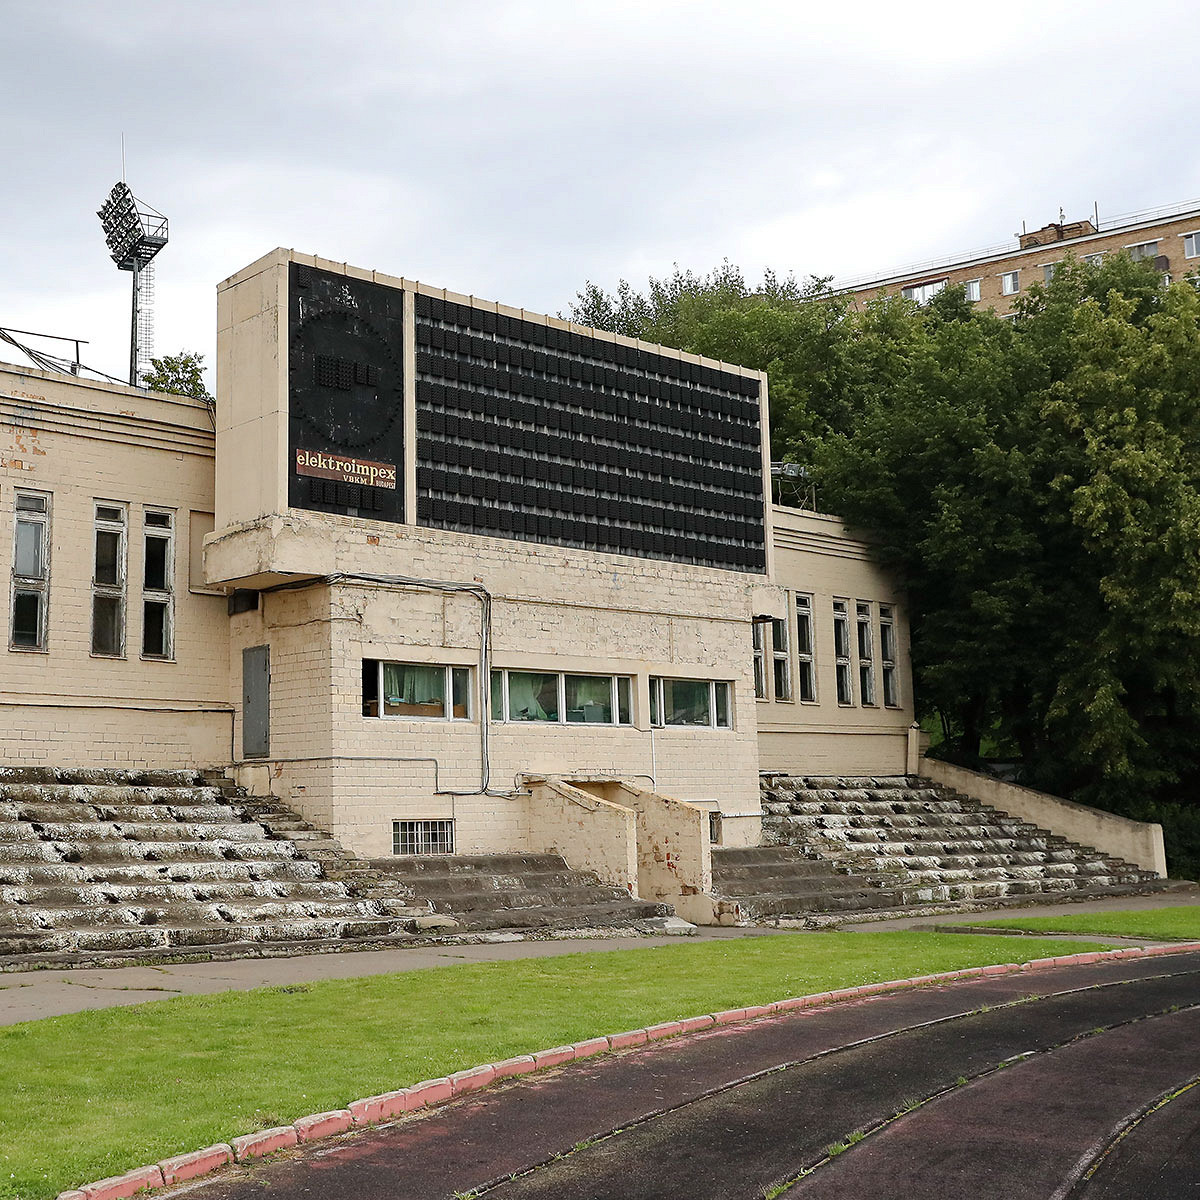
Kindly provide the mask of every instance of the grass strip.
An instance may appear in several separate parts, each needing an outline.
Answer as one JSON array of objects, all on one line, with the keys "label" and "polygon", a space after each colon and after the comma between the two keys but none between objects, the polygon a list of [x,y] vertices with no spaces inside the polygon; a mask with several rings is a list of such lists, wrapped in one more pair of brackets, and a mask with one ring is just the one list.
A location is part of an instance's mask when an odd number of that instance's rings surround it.
[{"label": "grass strip", "polygon": [[990,921],[971,921],[972,926],[1013,929],[1037,933],[1069,933],[1103,936],[1118,936],[1168,940],[1200,940],[1200,905],[1141,910],[1128,910],[1104,912],[1085,912],[1045,917],[1026,917],[1012,916]]},{"label": "grass strip", "polygon": [[0,1028],[0,1196],[6,1200],[48,1200],[64,1189],[305,1115],[342,1106],[354,1099],[516,1054],[681,1017],[869,982],[899,979],[953,969],[1082,952],[1081,943],[903,931],[777,935],[459,966],[164,1000],[134,1006],[84,1012]]}]

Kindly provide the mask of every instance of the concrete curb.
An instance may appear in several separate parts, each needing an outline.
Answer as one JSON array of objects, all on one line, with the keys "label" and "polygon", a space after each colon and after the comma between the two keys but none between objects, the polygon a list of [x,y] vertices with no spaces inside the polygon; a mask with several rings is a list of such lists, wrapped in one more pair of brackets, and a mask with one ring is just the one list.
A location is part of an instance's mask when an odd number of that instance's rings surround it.
[{"label": "concrete curb", "polygon": [[947,982],[1060,966],[1200,951],[1200,941],[1089,952],[1019,963],[995,964],[894,981],[869,983],[817,994],[655,1024],[645,1028],[590,1039],[461,1070],[449,1076],[351,1102],[346,1108],[300,1117],[293,1124],[235,1138],[231,1142],[172,1157],[121,1175],[61,1192],[56,1200],[124,1200],[142,1191],[200,1177],[231,1162],[264,1156],[307,1142],[366,1127],[485,1088],[497,1080],[523,1075],[604,1053],[762,1017]]}]

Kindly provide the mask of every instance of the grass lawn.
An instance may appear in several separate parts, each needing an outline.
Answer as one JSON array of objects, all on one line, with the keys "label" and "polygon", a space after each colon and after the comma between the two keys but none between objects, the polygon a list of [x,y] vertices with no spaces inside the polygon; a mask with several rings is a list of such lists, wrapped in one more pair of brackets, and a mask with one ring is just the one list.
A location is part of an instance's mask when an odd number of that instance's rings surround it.
[{"label": "grass lawn", "polygon": [[1156,909],[1104,912],[1082,912],[1074,914],[1035,918],[1008,917],[1001,920],[972,922],[980,926],[1014,929],[1042,933],[1073,933],[1103,936],[1126,936],[1153,939],[1200,940],[1200,904]]},{"label": "grass lawn", "polygon": [[372,977],[181,998],[52,1018],[0,1029],[0,1196],[7,1200],[44,1200],[64,1189],[180,1153],[479,1063],[669,1019],[854,985],[964,967],[1081,952],[1086,945],[1051,940],[905,932],[830,933],[773,936],[439,968]]}]

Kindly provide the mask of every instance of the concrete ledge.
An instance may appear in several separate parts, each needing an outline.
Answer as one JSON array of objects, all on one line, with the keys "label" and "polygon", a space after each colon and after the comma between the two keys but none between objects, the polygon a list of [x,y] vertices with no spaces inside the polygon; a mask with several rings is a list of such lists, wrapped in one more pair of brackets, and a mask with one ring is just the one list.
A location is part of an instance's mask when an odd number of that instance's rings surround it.
[{"label": "concrete ledge", "polygon": [[217,1144],[191,1153],[174,1156],[160,1161],[157,1166],[161,1169],[165,1184],[172,1184],[185,1181],[205,1174],[234,1161],[233,1148],[227,1144]]},{"label": "concrete ledge", "polygon": [[164,1186],[163,1174],[158,1165],[142,1167],[118,1176],[85,1185],[81,1191],[87,1200],[119,1200],[133,1196],[144,1189]]},{"label": "concrete ledge", "polygon": [[411,1087],[353,1101],[345,1109],[309,1115],[289,1125],[235,1138],[228,1144],[220,1144],[60,1193],[57,1200],[123,1200],[144,1190],[199,1177],[233,1161],[240,1162],[385,1120],[483,1088],[499,1079],[517,1076],[598,1054],[750,1020],[852,1000],[864,1000],[876,995],[976,978],[1070,965],[1200,951],[1200,941],[1087,952],[1020,963],[994,964],[887,982],[876,982],[754,1006],[659,1023],[650,1027],[586,1040],[459,1071],[448,1077],[424,1081]]},{"label": "concrete ledge", "polygon": [[297,1145],[299,1140],[295,1127],[290,1126],[278,1127],[235,1138],[231,1142],[236,1162],[241,1162],[248,1158],[259,1157]]},{"label": "concrete ledge", "polygon": [[345,1132],[353,1126],[353,1116],[349,1110],[344,1109],[315,1114],[300,1118],[293,1125],[299,1141],[303,1143],[324,1137]]},{"label": "concrete ledge", "polygon": [[1089,846],[1165,878],[1167,869],[1161,824],[1136,821],[1058,797],[1006,782],[991,776],[939,760],[921,757],[918,773],[923,777],[961,792],[976,800],[1080,844]]}]

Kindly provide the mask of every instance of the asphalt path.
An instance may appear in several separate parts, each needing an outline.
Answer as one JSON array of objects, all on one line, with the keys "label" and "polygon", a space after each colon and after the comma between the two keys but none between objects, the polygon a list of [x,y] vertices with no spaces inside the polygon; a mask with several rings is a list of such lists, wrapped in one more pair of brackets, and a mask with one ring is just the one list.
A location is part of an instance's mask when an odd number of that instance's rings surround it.
[{"label": "asphalt path", "polygon": [[[941,1197],[1118,1200],[1195,1196],[1200,1089],[1188,1086],[1200,1077],[1200,953],[1043,969],[925,988],[779,1016],[608,1055],[493,1087],[465,1101],[188,1185],[198,1200],[341,1200],[439,1200],[470,1195],[498,1200],[760,1200],[785,1188],[787,1197]],[[1168,1190],[1145,1190],[1150,1178]]]}]

